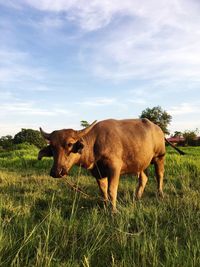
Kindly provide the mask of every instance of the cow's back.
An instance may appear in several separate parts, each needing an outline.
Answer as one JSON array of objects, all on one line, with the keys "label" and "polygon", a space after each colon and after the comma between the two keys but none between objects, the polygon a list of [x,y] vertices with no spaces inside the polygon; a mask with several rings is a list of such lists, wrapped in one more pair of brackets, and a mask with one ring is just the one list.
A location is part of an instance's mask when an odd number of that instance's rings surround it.
[{"label": "cow's back", "polygon": [[98,123],[93,127],[92,132],[95,137],[94,148],[94,156],[97,161],[102,158],[106,158],[114,162],[121,162],[122,166],[121,173],[134,173],[136,174],[143,170],[147,168],[153,158],[165,153],[165,148],[164,135],[162,131],[158,126],[146,119],[138,119],[116,120],[111,119],[109,120],[105,120]]}]

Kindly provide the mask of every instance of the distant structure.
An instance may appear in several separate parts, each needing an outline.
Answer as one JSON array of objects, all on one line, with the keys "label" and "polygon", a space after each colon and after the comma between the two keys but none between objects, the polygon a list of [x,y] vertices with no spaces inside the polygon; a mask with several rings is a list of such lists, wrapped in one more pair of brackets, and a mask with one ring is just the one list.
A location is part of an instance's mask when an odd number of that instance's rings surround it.
[{"label": "distant structure", "polygon": [[184,145],[185,141],[185,138],[180,136],[176,136],[178,137],[171,137],[167,138],[167,140],[175,145],[182,145],[180,144]]},{"label": "distant structure", "polygon": [[[186,141],[184,137],[178,136],[174,137],[171,137],[167,138],[168,141],[175,145],[184,146],[186,145]],[[193,144],[191,145],[200,145],[200,136],[196,137],[193,141]]]}]

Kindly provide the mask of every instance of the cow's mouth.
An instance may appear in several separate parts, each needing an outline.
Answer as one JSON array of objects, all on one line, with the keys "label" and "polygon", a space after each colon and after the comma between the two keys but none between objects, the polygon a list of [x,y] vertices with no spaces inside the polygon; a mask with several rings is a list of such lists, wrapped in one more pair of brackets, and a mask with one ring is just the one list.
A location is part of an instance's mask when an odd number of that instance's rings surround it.
[{"label": "cow's mouth", "polygon": [[61,178],[67,175],[68,175],[68,173],[66,169],[64,168],[62,168],[57,170],[51,169],[50,176],[54,178]]},{"label": "cow's mouth", "polygon": [[68,175],[68,173],[66,169],[62,169],[60,173],[61,177]]}]

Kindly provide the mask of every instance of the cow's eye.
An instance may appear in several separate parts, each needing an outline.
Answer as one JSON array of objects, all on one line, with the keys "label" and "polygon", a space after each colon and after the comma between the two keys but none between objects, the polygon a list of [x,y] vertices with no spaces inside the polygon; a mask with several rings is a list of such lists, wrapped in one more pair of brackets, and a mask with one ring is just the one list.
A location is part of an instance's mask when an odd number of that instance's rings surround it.
[{"label": "cow's eye", "polygon": [[73,142],[72,144],[71,142],[66,145],[70,148],[71,148],[73,144]]}]

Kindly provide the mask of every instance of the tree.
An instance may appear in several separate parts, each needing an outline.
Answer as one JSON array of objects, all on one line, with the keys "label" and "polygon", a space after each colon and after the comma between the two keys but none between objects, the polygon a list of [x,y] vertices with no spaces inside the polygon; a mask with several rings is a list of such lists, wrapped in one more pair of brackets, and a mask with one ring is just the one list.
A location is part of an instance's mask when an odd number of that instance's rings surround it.
[{"label": "tree", "polygon": [[84,128],[88,127],[90,125],[86,120],[82,120],[81,122],[81,126]]},{"label": "tree", "polygon": [[172,116],[169,114],[159,106],[158,106],[151,108],[145,108],[147,109],[143,110],[141,116],[140,114],[140,118],[146,118],[158,125],[163,131],[165,134],[169,134],[169,130],[167,128],[170,123],[172,119]]},{"label": "tree", "polygon": [[193,131],[192,130],[188,130],[184,131],[183,136],[185,139],[185,144],[188,145],[196,145],[197,141],[197,139],[198,129],[197,129]]},{"label": "tree", "polygon": [[2,136],[0,139],[0,146],[4,149],[8,149],[12,147],[13,145],[13,139],[11,135],[5,135],[7,136]]},{"label": "tree", "polygon": [[41,135],[39,131],[31,129],[21,129],[21,131],[15,135],[13,140],[14,144],[18,144],[26,142],[30,144],[32,144],[40,148],[41,148],[46,145],[46,143],[44,139]]},{"label": "tree", "polygon": [[173,137],[182,137],[183,135],[183,133],[179,131],[175,131],[173,135]]}]

